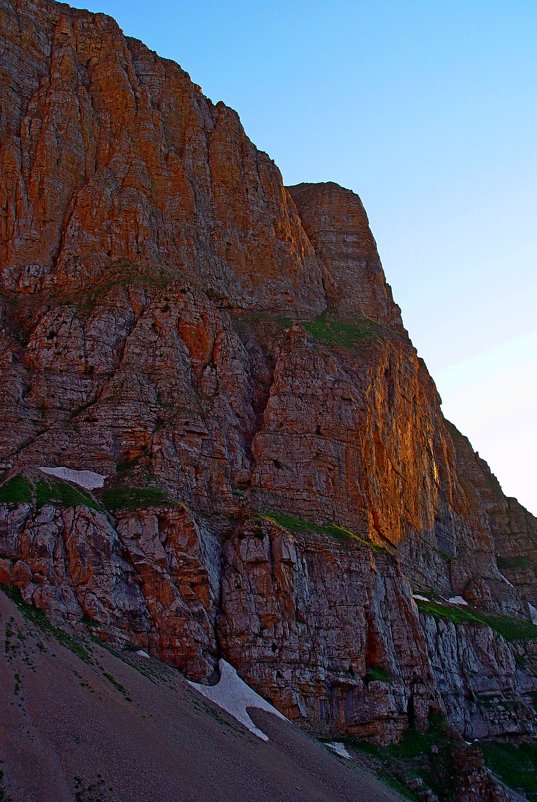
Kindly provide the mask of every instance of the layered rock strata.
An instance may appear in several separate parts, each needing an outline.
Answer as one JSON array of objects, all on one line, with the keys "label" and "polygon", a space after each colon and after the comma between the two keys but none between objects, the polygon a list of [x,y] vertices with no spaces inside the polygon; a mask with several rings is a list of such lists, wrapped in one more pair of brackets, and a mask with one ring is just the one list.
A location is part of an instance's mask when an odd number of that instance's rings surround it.
[{"label": "layered rock strata", "polygon": [[[467,738],[536,732],[534,628],[537,521],[502,491],[464,437],[444,420],[435,385],[408,338],[384,275],[363,206],[355,194],[334,184],[284,186],[277,166],[248,140],[234,111],[209,101],[180,68],[123,35],[112,19],[40,0],[0,2],[1,63],[0,102],[0,408],[1,412],[0,581],[20,587],[23,597],[57,620],[89,621],[101,638],[148,649],[197,680],[209,681],[221,656],[288,717],[318,732],[368,735],[383,743],[397,739],[407,726],[441,712]],[[73,487],[38,476],[38,465],[94,470],[108,476],[105,489],[79,497]],[[460,596],[467,606],[447,602]]]}]

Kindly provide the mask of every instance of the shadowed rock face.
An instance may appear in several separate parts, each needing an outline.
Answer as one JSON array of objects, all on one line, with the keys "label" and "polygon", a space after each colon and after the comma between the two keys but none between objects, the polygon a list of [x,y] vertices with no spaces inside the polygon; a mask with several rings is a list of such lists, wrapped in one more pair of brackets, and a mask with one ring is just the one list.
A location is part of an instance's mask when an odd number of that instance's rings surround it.
[{"label": "shadowed rock face", "polygon": [[[114,20],[52,3],[0,1],[0,106],[0,409],[1,415],[0,582],[19,585],[24,597],[57,620],[91,620],[100,637],[145,648],[198,680],[209,680],[221,656],[286,715],[319,732],[370,735],[383,743],[397,738],[408,725],[440,711],[467,737],[535,732],[535,648],[528,616],[536,599],[536,519],[503,494],[492,474],[461,434],[444,420],[434,384],[408,337],[385,279],[364,209],[357,195],[334,184],[283,186],[277,167],[246,138],[235,111],[209,102],[181,69],[121,33]],[[81,499],[38,476],[36,466],[65,466],[107,474],[107,487]],[[503,614],[527,625],[524,636],[506,640],[482,615]],[[440,594],[440,611],[417,607],[411,593]],[[462,595],[473,618],[452,620],[459,609],[441,601]],[[7,483],[18,474],[27,477],[27,498]],[[160,487],[161,495],[135,496],[131,488]]]}]

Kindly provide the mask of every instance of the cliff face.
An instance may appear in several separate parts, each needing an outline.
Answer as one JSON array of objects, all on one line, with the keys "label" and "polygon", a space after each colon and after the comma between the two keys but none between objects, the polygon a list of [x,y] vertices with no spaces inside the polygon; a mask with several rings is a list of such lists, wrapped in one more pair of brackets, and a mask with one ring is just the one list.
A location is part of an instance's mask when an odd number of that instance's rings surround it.
[{"label": "cliff face", "polygon": [[[386,282],[362,204],[356,195],[334,184],[283,186],[279,170],[247,138],[234,111],[206,99],[180,68],[123,35],[113,20],[52,3],[0,1],[1,62],[0,105],[0,270],[1,384],[0,582],[19,585],[24,598],[57,620],[88,621],[102,639],[142,646],[198,680],[210,680],[221,656],[286,715],[319,732],[370,735],[385,743],[398,737],[408,725],[441,712],[467,737],[536,732],[536,630],[529,621],[536,600],[537,521],[502,491],[464,437],[444,420],[434,383],[410,342]],[[41,466],[63,466],[107,475],[105,490],[88,493],[39,473]]]}]

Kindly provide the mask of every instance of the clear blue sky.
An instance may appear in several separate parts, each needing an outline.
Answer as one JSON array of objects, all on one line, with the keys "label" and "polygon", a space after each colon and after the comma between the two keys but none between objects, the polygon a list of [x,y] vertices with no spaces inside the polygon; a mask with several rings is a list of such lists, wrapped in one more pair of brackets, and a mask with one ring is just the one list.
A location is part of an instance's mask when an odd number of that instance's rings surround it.
[{"label": "clear blue sky", "polygon": [[226,0],[193,3],[129,0],[83,0],[72,4],[113,15],[127,35],[135,36],[162,55],[178,61],[213,101],[223,100],[237,110],[251,139],[275,159],[287,183],[334,180],[358,192],[365,204],[387,274],[413,340],[435,378],[444,401],[444,411],[489,462],[506,491],[537,513],[536,451],[537,439],[537,0],[295,0],[266,2]]}]

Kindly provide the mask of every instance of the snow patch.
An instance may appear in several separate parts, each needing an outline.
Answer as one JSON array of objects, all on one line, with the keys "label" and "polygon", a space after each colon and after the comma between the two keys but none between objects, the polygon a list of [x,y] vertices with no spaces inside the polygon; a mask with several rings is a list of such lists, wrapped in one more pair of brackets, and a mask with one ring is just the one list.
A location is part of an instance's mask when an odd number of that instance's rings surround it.
[{"label": "snow patch", "polygon": [[537,625],[537,609],[530,603],[528,603],[530,618],[533,624]]},{"label": "snow patch", "polygon": [[220,680],[216,685],[208,686],[189,681],[190,685],[200,693],[223,709],[259,738],[268,742],[268,736],[255,726],[248,713],[246,708],[257,708],[267,711],[284,720],[288,721],[278,710],[265,700],[239,677],[235,668],[225,661],[219,660]]},{"label": "snow patch", "polygon": [[462,596],[458,595],[448,599],[448,603],[458,605],[468,606],[468,603]]},{"label": "snow patch", "polygon": [[413,594],[413,599],[428,602],[430,601],[430,599],[422,595],[418,594]]},{"label": "snow patch", "polygon": [[137,650],[136,653],[136,655],[147,659],[150,659],[150,655],[144,650]]},{"label": "snow patch", "polygon": [[325,742],[325,746],[326,746],[332,750],[340,756],[347,759],[352,759],[344,744],[340,742]]},{"label": "snow patch", "polygon": [[39,470],[46,474],[75,483],[85,489],[90,490],[103,487],[106,476],[89,470],[77,470],[68,468],[63,466],[57,467],[40,467]]}]

